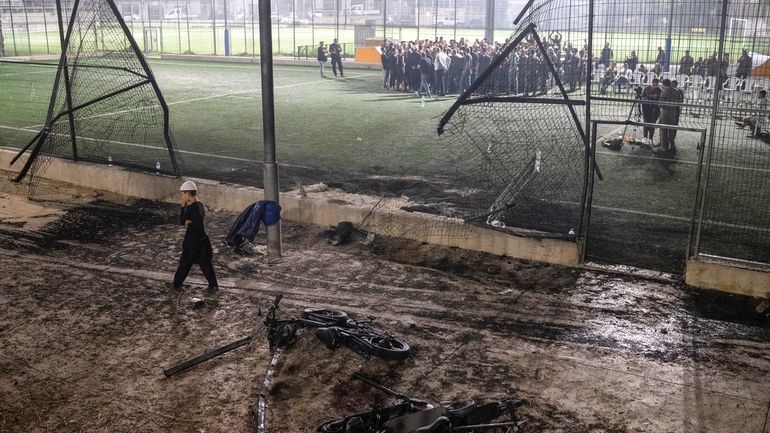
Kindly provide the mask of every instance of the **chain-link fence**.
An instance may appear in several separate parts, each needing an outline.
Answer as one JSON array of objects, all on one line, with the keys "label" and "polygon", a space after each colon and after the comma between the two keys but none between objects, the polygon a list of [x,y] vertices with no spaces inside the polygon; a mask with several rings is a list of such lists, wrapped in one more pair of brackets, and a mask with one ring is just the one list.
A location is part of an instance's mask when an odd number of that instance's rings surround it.
[{"label": "chain-link fence", "polygon": [[[287,67],[276,74],[277,117],[283,191],[316,181],[351,192],[408,197],[407,209],[453,217],[502,230],[518,235],[561,237],[584,244],[586,260],[681,272],[688,257],[714,256],[770,264],[770,121],[766,94],[770,87],[770,3],[745,0],[645,0],[628,4],[604,0],[534,0],[526,9],[517,27],[497,44],[482,42],[485,22],[511,22],[517,11],[496,1],[492,15],[480,4],[407,2],[378,2],[358,4],[337,1],[273,4],[276,52],[312,58],[318,42],[338,38],[348,49],[369,38],[394,37],[402,40],[467,38],[464,42],[395,44],[390,53],[397,86],[374,71],[345,72],[345,80],[324,80],[308,68]],[[255,185],[260,181],[257,67],[150,60],[171,109],[171,126],[188,174]],[[143,51],[225,53],[252,55],[258,48],[256,17],[237,13],[252,10],[250,3],[225,6],[193,4],[167,11],[165,3],[143,3],[120,10]],[[51,66],[0,62],[0,145],[23,146],[42,126],[55,70]],[[39,38],[30,23],[31,5],[13,2],[1,9],[5,55],[56,52],[59,19],[37,20],[52,36]],[[441,51],[450,59],[444,74],[408,77],[404,56],[430,69]],[[95,26],[92,56],[102,56],[105,50],[101,27]],[[435,142],[436,117],[448,109],[440,125],[443,139]],[[127,112],[121,109],[102,114],[100,118],[120,117]],[[437,93],[460,94],[458,100],[430,97]],[[475,19],[482,19],[482,26],[466,28]],[[237,19],[243,24],[241,33],[234,31]]]},{"label": "chain-link fence", "polygon": [[[453,178],[474,186],[466,213],[490,215],[483,223],[498,227],[519,227],[559,236],[573,236],[585,246],[585,260],[681,272],[688,257],[713,256],[770,264],[770,149],[766,93],[770,88],[770,3],[738,0],[668,0],[619,3],[606,0],[547,0],[531,2],[515,35],[484,74],[457,101],[439,126],[447,129],[446,150],[448,155],[463,155]],[[529,153],[541,157],[538,171],[521,182],[523,172],[532,171],[527,162]]]},{"label": "chain-link fence", "polygon": [[[299,50],[306,46],[317,46],[320,41],[330,42],[336,38],[341,43],[363,45],[367,39],[415,40],[420,39],[476,39],[484,37],[488,21],[495,30],[494,38],[502,40],[511,33],[513,16],[527,0],[486,2],[474,0],[273,0],[271,5],[273,30],[273,46],[275,54],[304,56]],[[117,0],[116,4],[133,35],[145,53],[157,53],[252,56],[259,54],[259,31],[258,0]],[[55,0],[0,0],[0,36],[5,40],[5,56],[21,56],[60,53]],[[488,3],[492,3],[495,13],[489,18],[486,9]],[[352,49],[345,54],[352,55]]]}]

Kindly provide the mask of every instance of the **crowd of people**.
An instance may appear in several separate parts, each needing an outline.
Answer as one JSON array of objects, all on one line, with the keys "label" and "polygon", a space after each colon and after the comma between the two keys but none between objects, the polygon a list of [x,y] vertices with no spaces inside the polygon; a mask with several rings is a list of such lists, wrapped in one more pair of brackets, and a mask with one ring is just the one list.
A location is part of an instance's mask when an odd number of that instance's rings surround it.
[{"label": "crowd of people", "polygon": [[[495,86],[494,92],[528,96],[535,96],[547,93],[554,85],[552,66],[568,93],[581,89],[586,80],[589,69],[595,74],[594,78],[599,82],[599,94],[605,94],[612,85],[618,92],[633,85],[650,84],[652,77],[662,77],[665,68],[678,75],[710,77],[717,77],[718,87],[728,79],[729,56],[725,53],[721,59],[714,53],[704,59],[695,60],[687,49],[678,62],[669,59],[662,47],[658,47],[654,62],[642,63],[634,50],[620,62],[616,57],[609,43],[605,43],[599,55],[589,62],[586,44],[579,48],[568,42],[564,43],[559,32],[552,32],[543,42],[544,51],[533,38],[526,38],[507,56],[493,73],[493,77],[481,86]],[[383,74],[383,89],[414,92],[418,95],[442,95],[463,93],[481,73],[487,69],[497,54],[503,48],[503,44],[482,39],[472,41],[464,39],[447,41],[442,38],[412,41],[388,42],[382,46],[381,59]],[[743,51],[737,62],[735,76],[740,79],[746,79],[751,73],[752,59],[747,50]],[[635,81],[636,72],[651,78],[642,83]]]},{"label": "crowd of people", "polygon": [[463,92],[491,63],[493,57],[499,52],[500,44],[478,39],[473,42],[462,38],[458,41],[446,41],[441,37],[433,41],[429,40],[390,42],[383,46],[381,52],[381,61],[383,73],[383,88],[388,89],[414,92],[418,95],[430,96],[435,95],[441,96]]}]

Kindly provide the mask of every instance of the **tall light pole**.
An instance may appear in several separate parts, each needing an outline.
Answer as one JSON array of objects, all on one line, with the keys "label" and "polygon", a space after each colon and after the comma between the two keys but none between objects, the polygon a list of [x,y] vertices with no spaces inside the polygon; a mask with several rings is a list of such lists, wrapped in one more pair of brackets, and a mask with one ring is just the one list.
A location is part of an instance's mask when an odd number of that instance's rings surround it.
[{"label": "tall light pole", "polygon": [[[276,161],[273,71],[272,53],[271,16],[270,0],[259,0],[260,40],[260,58],[263,124],[264,160],[264,189],[265,199],[279,203],[278,177],[278,165]],[[267,227],[267,246],[268,260],[275,260],[281,258],[281,224],[279,219],[277,224]]]}]

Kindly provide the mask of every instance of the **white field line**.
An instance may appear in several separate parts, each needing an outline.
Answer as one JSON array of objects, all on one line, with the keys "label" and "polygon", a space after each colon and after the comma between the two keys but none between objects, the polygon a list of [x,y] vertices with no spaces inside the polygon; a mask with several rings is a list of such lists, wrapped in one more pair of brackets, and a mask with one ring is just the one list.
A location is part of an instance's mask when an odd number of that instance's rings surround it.
[{"label": "white field line", "polygon": [[[648,212],[594,205],[593,209],[617,212],[641,216],[654,217],[665,219],[669,219],[686,222],[690,222],[690,218]],[[176,149],[179,153],[212,158],[253,163],[259,161],[242,158]],[[726,227],[741,229],[747,229],[765,232],[770,232],[770,228],[726,223],[710,220],[704,220],[705,223]],[[102,141],[107,143],[123,145],[133,147],[153,149],[157,150],[159,148],[146,145],[116,141],[106,140],[99,140],[87,137],[77,137],[80,139],[91,141]],[[29,129],[4,126],[0,125],[0,129],[5,129],[32,133],[36,133],[40,131]],[[558,200],[549,202],[576,206],[580,203],[567,201]],[[310,169],[315,169],[312,167],[282,163],[283,166]]]},{"label": "white field line", "polygon": [[[641,216],[652,217],[675,220],[689,223],[691,218],[641,211],[603,206],[595,205],[591,209],[595,209],[629,214]],[[740,229],[748,229],[763,232],[770,232],[770,228],[719,222],[717,221],[704,219],[704,225],[712,224],[719,226]],[[556,201],[548,201],[550,202],[560,204],[566,204],[574,206],[579,206],[579,203],[567,201],[558,200]]]},{"label": "white field line", "polygon": [[45,70],[47,71],[28,72],[24,72],[10,73],[0,74],[0,77],[16,76],[21,75],[27,75],[42,74],[49,73],[52,71]]},{"label": "white field line", "polygon": [[[211,154],[199,152],[176,149],[174,151],[183,154],[219,159],[252,163],[259,163],[259,161],[255,159],[250,159],[221,155]],[[91,141],[122,145],[129,147],[144,148],[154,150],[161,150],[166,153],[166,149],[142,144],[125,142],[112,140],[102,140],[89,137],[77,136],[79,140]],[[32,133],[36,134],[40,131],[37,130],[4,126],[0,125],[0,129],[5,129]],[[313,170],[318,168],[293,164],[281,163],[280,165],[288,167],[293,167]],[[19,150],[14,148],[8,148],[14,150]]]},{"label": "white field line", "polygon": [[[262,89],[258,88],[257,89],[247,90],[203,97],[172,102],[168,102],[167,105],[170,106],[220,98],[258,92]],[[111,116],[139,110],[141,110],[160,107],[158,105],[150,105],[129,109],[94,115],[80,118],[81,119],[87,119]],[[327,80],[317,80],[315,81],[297,83],[279,86],[275,86],[274,89],[282,89],[321,83],[329,81]],[[349,78],[365,77],[363,76],[381,75],[379,74],[369,73],[371,74],[362,74],[351,76]],[[26,128],[40,129],[45,125],[35,125],[27,126]]]},{"label": "white field line", "polygon": [[[197,67],[227,69],[235,69],[258,70],[261,68],[259,63],[246,64],[238,63],[231,63],[225,62],[212,64],[185,60],[150,60],[150,66],[157,64],[166,65],[171,65]],[[298,71],[306,71],[312,68],[318,68],[317,62],[312,64],[304,65],[274,65],[274,69]]]},{"label": "white field line", "polygon": [[[693,165],[698,165],[698,161],[680,160],[673,160],[669,158],[662,158],[654,156],[638,155],[632,155],[601,151],[596,151],[597,154],[613,156],[619,157],[643,159],[665,161],[674,161],[678,163]],[[766,173],[770,173],[770,169],[765,169],[746,167],[741,167],[722,164],[713,164],[712,167],[727,168],[737,170],[748,170]]]}]

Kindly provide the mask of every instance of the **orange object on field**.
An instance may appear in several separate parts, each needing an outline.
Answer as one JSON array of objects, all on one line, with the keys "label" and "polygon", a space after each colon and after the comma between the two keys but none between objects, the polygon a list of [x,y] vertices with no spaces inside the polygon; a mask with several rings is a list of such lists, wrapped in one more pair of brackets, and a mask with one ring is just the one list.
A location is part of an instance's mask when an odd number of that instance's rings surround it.
[{"label": "orange object on field", "polygon": [[380,64],[381,60],[380,49],[375,47],[355,47],[355,61],[361,63]]}]

